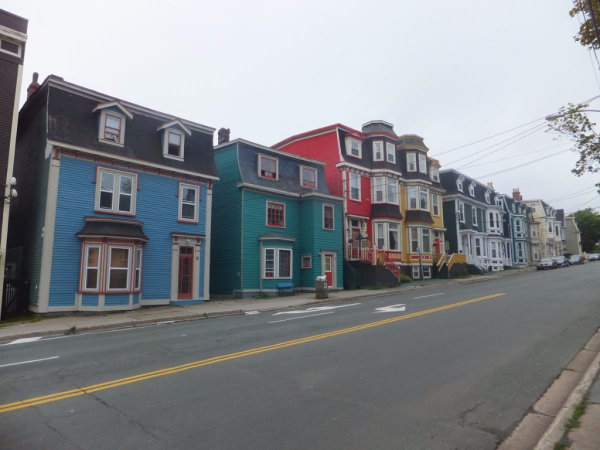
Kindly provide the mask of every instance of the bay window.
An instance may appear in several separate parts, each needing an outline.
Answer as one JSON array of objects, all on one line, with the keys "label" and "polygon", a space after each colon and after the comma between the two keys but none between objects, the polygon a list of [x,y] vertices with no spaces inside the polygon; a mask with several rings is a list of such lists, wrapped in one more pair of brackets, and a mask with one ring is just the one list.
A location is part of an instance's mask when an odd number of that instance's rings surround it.
[{"label": "bay window", "polygon": [[421,230],[422,240],[422,245],[421,252],[424,253],[431,253],[431,230],[426,228],[422,228]]},{"label": "bay window", "polygon": [[414,153],[408,153],[406,154],[407,162],[407,171],[410,172],[415,172],[417,171],[416,160],[416,154]]},{"label": "bay window", "polygon": [[398,182],[395,178],[382,176],[378,176],[373,178],[373,190],[374,194],[373,203],[386,203],[399,204],[398,187]]},{"label": "bay window", "polygon": [[439,196],[435,194],[433,196],[432,194],[433,211],[433,215],[438,216],[440,216],[439,200]]},{"label": "bay window", "polygon": [[387,188],[387,202],[389,203],[398,204],[399,199],[398,196],[398,183],[396,179],[387,177],[389,178],[386,178]]},{"label": "bay window", "polygon": [[384,160],[383,151],[383,141],[377,141],[373,142],[373,160],[376,161],[382,161]]},{"label": "bay window", "polygon": [[408,208],[411,209],[417,209],[417,196],[418,188],[415,186],[408,186],[407,190],[408,192]]},{"label": "bay window", "polygon": [[100,246],[88,246],[86,250],[86,260],[84,270],[84,289],[87,290],[94,291],[99,289],[99,282],[100,260]]},{"label": "bay window", "polygon": [[429,199],[429,189],[421,186],[408,186],[407,189],[408,198],[408,202],[407,209],[419,209],[428,211],[430,210]]},{"label": "bay window", "polygon": [[419,249],[421,253],[432,253],[432,232],[430,228],[409,227],[410,251],[412,253],[417,253],[417,249]]},{"label": "bay window", "polygon": [[395,145],[392,143],[386,143],[386,149],[387,161],[393,163],[395,163]]},{"label": "bay window", "polygon": [[383,191],[383,185],[384,177],[374,177],[373,179],[374,193],[374,198],[373,202],[375,202],[379,203],[384,201],[383,196],[384,198]]},{"label": "bay window", "polygon": [[416,253],[419,248],[419,229],[417,228],[409,228],[411,251],[412,253]]},{"label": "bay window", "polygon": [[130,248],[112,247],[110,249],[109,269],[108,274],[108,290],[128,290],[129,286],[130,254]]},{"label": "bay window", "polygon": [[[263,278],[274,279],[288,279],[292,278],[292,256],[293,254],[291,249],[283,248],[263,248]],[[310,264],[310,259],[308,263]]]},{"label": "bay window", "polygon": [[397,251],[401,251],[400,232],[400,224],[393,222],[375,222],[374,226],[376,245],[379,250]]},{"label": "bay window", "polygon": [[427,188],[419,187],[420,208],[420,209],[429,211],[429,191]]},{"label": "bay window", "polygon": [[426,174],[427,174],[427,170],[426,157],[425,155],[420,154],[418,155],[419,167],[419,172]]}]

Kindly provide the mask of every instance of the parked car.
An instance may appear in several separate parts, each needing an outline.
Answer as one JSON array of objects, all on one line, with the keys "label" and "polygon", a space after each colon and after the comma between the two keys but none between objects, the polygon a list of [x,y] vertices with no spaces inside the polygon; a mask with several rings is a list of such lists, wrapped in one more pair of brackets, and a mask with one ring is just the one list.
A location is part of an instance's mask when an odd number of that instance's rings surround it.
[{"label": "parked car", "polygon": [[569,260],[563,256],[559,256],[551,258],[557,263],[558,267],[567,267],[571,264],[569,264]]},{"label": "parked car", "polygon": [[588,261],[595,261],[600,260],[600,254],[596,253],[591,253],[589,254],[588,255]]},{"label": "parked car", "polygon": [[584,259],[582,256],[578,255],[571,255],[570,259],[569,257],[569,263],[572,265],[576,265],[574,264],[580,265],[584,264]]},{"label": "parked car", "polygon": [[552,269],[554,269],[558,267],[558,263],[552,258],[544,258],[542,259],[541,259],[537,266],[537,270]]}]

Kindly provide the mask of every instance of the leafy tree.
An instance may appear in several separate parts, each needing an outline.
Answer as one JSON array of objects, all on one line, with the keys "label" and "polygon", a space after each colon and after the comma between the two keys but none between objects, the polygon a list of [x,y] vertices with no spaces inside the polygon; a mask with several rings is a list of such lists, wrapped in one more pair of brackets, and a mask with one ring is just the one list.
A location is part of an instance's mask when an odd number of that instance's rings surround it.
[{"label": "leafy tree", "polygon": [[[596,25],[600,25],[598,21],[600,18],[600,6],[597,0],[590,1],[588,0],[573,0],[574,7],[569,12],[570,16],[573,17],[581,15],[583,16],[583,20],[580,19],[581,25],[578,34],[574,37],[575,41],[580,43],[581,45],[590,49],[594,48],[598,49],[600,47],[594,27],[594,21],[591,13],[592,11],[596,21]],[[590,3],[594,9],[590,11]]]},{"label": "leafy tree", "polygon": [[596,252],[599,250],[600,236],[600,214],[596,212],[591,208],[586,208],[588,209],[578,211],[571,215],[574,217],[578,227],[581,232],[581,238],[582,250],[585,252]]}]

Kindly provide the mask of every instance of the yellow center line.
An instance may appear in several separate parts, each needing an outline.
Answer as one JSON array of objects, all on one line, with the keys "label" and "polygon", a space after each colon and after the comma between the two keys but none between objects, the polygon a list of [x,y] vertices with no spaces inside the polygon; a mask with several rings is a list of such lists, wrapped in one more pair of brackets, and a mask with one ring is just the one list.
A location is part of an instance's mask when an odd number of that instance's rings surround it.
[{"label": "yellow center line", "polygon": [[32,398],[8,404],[0,405],[0,413],[11,411],[74,397],[150,379],[172,374],[243,357],[249,356],[302,344],[340,335],[375,327],[437,312],[505,295],[504,292],[490,295],[401,316],[325,333],[248,350],[215,357],[133,376],[114,380],[107,382],[39,397]]}]

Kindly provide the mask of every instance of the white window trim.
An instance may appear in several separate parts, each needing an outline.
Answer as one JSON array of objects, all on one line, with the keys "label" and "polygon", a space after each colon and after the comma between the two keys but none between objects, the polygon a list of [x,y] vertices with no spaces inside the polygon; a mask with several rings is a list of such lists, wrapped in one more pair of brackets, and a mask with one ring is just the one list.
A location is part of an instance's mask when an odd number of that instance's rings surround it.
[{"label": "white window trim", "polygon": [[457,179],[456,182],[458,191],[460,192],[464,192],[463,185],[463,181],[459,179]]},{"label": "white window trim", "polygon": [[[390,177],[384,177],[384,183],[385,187],[384,191],[386,203],[397,205],[401,204],[400,203],[400,187],[397,179]],[[390,201],[388,187],[393,184],[392,183],[396,186],[396,193],[395,195],[396,201]]]},{"label": "white window trim", "polygon": [[[257,173],[260,178],[262,178],[270,180],[278,180],[279,178],[278,158],[266,155],[260,154],[258,156],[258,162]],[[275,162],[275,170],[276,170],[275,174],[275,178],[268,177],[261,174],[261,162],[263,158],[268,159],[274,160]]]},{"label": "white window trim", "polygon": [[[438,216],[438,218],[441,214],[440,207],[440,199],[439,201],[440,196],[436,194],[432,194],[432,212],[434,216]],[[438,211],[436,215],[435,210],[436,207]],[[437,200],[437,205],[436,205],[436,201],[434,200]]]},{"label": "white window trim", "polygon": [[17,45],[18,48],[16,53],[0,48],[0,52],[5,53],[14,57],[20,58],[22,57],[23,47],[23,43],[16,40],[10,39],[4,36],[3,35],[0,39],[1,40],[8,42],[12,44]]},{"label": "white window trim", "polygon": [[[427,174],[427,158],[426,156],[419,153],[418,156],[418,170],[420,173]],[[423,164],[420,163],[424,162],[423,163]]]},{"label": "white window trim", "polygon": [[432,179],[433,181],[440,182],[439,169],[438,167],[432,167],[434,166],[430,167],[430,179]]},{"label": "white window trim", "polygon": [[[311,269],[312,267],[312,255],[302,255],[301,258],[301,269]],[[304,266],[304,259],[307,258],[308,258],[309,262],[309,265],[308,266]]]},{"label": "white window trim", "polygon": [[[385,146],[385,156],[387,161],[393,163],[397,162],[396,161],[395,146],[393,143],[386,143]],[[390,157],[391,154],[391,159]]]},{"label": "white window trim", "polygon": [[[262,273],[263,279],[271,280],[274,279],[293,279],[293,249],[286,247],[264,247],[262,257],[262,267],[263,265]],[[290,277],[284,277],[280,276],[280,271],[279,262],[280,258],[279,254],[281,250],[290,252]],[[274,277],[266,277],[266,250],[274,250]]]},{"label": "white window trim", "polygon": [[473,197],[475,197],[475,187],[474,183],[471,183],[469,186],[469,194]]},{"label": "white window trim", "polygon": [[477,208],[476,207],[472,207],[472,223],[474,226],[478,226]]},{"label": "white window trim", "polygon": [[[358,174],[350,172],[350,174],[348,178],[348,189],[349,193],[348,198],[353,201],[361,202],[361,198],[362,178],[360,174]],[[352,198],[352,184],[351,180],[353,176],[356,176],[358,180],[358,199],[356,199]]]},{"label": "white window trim", "polygon": [[[376,176],[372,178],[372,190],[373,194],[372,199],[372,203],[386,203],[386,177],[382,176]],[[377,200],[377,181],[381,180],[381,200]]]},{"label": "white window trim", "polygon": [[459,221],[462,223],[466,223],[466,215],[464,211],[464,203],[460,202],[458,202],[459,216]]},{"label": "white window trim", "polygon": [[[132,247],[122,246],[108,246],[108,257],[107,276],[107,280],[106,291],[130,291],[131,271]],[[110,286],[112,266],[112,249],[126,249],[128,252],[127,279],[127,284],[125,288],[121,288],[111,289]],[[124,270],[126,269],[120,268],[114,268],[114,270]]]},{"label": "white window trim", "polygon": [[[124,114],[118,113],[112,110],[105,109],[100,112],[99,133],[98,138],[100,142],[120,147],[124,147],[124,141],[126,125],[126,117]],[[117,117],[121,119],[121,127],[119,139],[119,143],[112,140],[108,140],[104,138],[106,119],[106,115],[111,115]]]},{"label": "white window trim", "polygon": [[[373,161],[384,161],[385,159],[385,154],[386,150],[383,141],[373,141]],[[381,158],[377,158],[376,155],[376,148],[377,144],[381,146]]]},{"label": "white window trim", "polygon": [[[95,212],[131,216],[135,216],[136,214],[138,175],[136,174],[99,166],[97,166],[96,177],[96,185],[95,204],[94,206]],[[112,205],[110,209],[100,208],[100,199],[101,189],[102,173],[108,173],[114,176]],[[121,176],[124,176],[133,178],[131,197],[131,212],[120,211],[119,208],[120,186]]]},{"label": "white window trim", "polygon": [[[417,154],[414,152],[407,152],[406,154],[407,172],[417,172],[418,170],[418,165]],[[414,169],[410,170],[410,159],[413,159]]]},{"label": "white window trim", "polygon": [[[181,132],[177,130],[166,128],[163,133],[163,157],[171,159],[178,160],[180,161],[184,159],[185,139],[185,133]],[[168,139],[169,133],[178,135],[181,139],[180,156],[177,156],[168,154]]]},{"label": "white window trim", "polygon": [[487,192],[483,195],[485,195],[485,199],[488,204],[490,204],[490,196],[489,192]]},{"label": "white window trim", "polygon": [[419,279],[420,279],[420,267],[418,266],[412,266],[412,277],[413,281]]},{"label": "white window trim", "polygon": [[[419,186],[418,191],[418,209],[425,211],[430,211],[431,207],[430,202],[430,193],[428,188],[423,187]],[[425,208],[421,208],[421,192],[425,192],[426,193],[426,197],[427,203]]]},{"label": "white window trim", "polygon": [[[194,223],[198,223],[199,209],[200,190],[200,186],[183,183],[179,183],[178,208],[178,220],[182,222]],[[182,217],[183,193],[184,188],[192,189],[196,191],[195,202],[194,219],[184,218]]]},{"label": "white window trim", "polygon": [[[323,204],[322,207],[322,229],[328,231],[334,231],[335,229],[335,209],[334,205],[330,204]],[[332,223],[333,227],[331,228],[326,228],[325,225],[325,209],[326,207],[330,207],[332,211]],[[284,218],[285,220],[285,215]]]},{"label": "white window trim", "polygon": [[[426,279],[431,279],[432,275],[431,268],[433,266],[422,266],[423,274],[423,278]],[[427,272],[429,273],[426,273]]]},{"label": "white window trim", "polygon": [[[302,187],[309,189],[317,189],[318,187],[318,173],[316,168],[305,166],[300,166],[300,183]],[[309,171],[313,171],[315,175],[315,186],[313,187],[309,186],[305,186],[304,183],[303,173],[305,170]]]},{"label": "white window trim", "polygon": [[[402,252],[402,223],[398,221],[384,220],[373,221],[373,234],[375,237],[374,243],[376,246],[380,236],[378,234],[378,225],[383,225],[383,246],[385,251],[396,252]],[[397,243],[398,245],[398,249],[393,250],[389,248],[389,224],[394,224],[398,225],[397,231],[398,235]],[[409,239],[410,241],[410,234]]]},{"label": "white window trim", "polygon": [[[135,260],[133,274],[134,286],[134,290],[137,291],[141,290],[142,285],[143,267],[143,247],[136,247],[135,252]],[[139,287],[136,283],[136,272],[139,270]],[[139,269],[137,266],[139,262]]]},{"label": "white window trim", "polygon": [[[362,159],[362,142],[356,139],[351,138],[347,138],[346,141],[346,152],[347,156],[349,156],[353,158]],[[352,142],[356,142],[358,145],[358,155],[353,155],[352,152]]]},{"label": "white window trim", "polygon": [[[99,244],[85,244],[84,251],[84,258],[83,271],[84,269],[83,280],[82,291],[87,292],[100,292],[101,276],[102,252],[102,246]],[[97,288],[87,288],[87,277],[89,266],[88,267],[89,255],[89,251],[92,247],[98,249],[98,266],[91,268],[98,270],[97,281]]]}]

